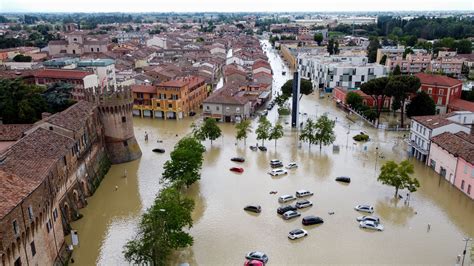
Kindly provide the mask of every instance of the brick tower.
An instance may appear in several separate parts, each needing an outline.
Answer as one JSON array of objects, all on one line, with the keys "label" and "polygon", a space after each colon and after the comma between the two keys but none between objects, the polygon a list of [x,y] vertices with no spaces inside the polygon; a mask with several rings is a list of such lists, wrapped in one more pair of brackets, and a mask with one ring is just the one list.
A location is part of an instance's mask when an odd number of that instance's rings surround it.
[{"label": "brick tower", "polygon": [[113,91],[98,93],[87,93],[86,100],[94,102],[98,105],[100,119],[104,129],[105,143],[108,157],[113,164],[125,163],[137,159],[142,155],[141,150],[134,135],[132,115],[133,100],[131,91],[129,87],[121,87]]}]

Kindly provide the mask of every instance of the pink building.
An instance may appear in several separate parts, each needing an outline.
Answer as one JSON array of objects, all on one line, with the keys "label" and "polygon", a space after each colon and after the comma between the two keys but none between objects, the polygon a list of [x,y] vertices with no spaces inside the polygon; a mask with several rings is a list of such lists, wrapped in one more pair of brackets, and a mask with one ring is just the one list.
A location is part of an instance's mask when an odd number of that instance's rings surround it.
[{"label": "pink building", "polygon": [[455,186],[469,197],[474,200],[474,135],[463,132],[454,133],[446,132],[431,138],[431,143],[428,163],[433,170],[445,178],[449,182]]}]

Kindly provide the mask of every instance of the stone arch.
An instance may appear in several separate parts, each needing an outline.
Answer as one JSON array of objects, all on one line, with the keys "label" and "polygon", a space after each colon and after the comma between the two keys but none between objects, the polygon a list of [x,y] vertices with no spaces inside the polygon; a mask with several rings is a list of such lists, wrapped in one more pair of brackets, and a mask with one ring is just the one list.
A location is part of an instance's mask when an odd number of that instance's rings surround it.
[{"label": "stone arch", "polygon": [[20,237],[17,237],[16,241],[16,245],[17,251],[20,256],[21,252],[20,254],[21,251],[21,242]]},{"label": "stone arch", "polygon": [[78,192],[75,188],[73,191],[73,195],[76,202],[76,203],[80,203],[80,197]]},{"label": "stone arch", "polygon": [[26,243],[27,237],[26,239],[26,234],[24,231],[21,235],[21,240],[23,243],[24,245]]},{"label": "stone arch", "polygon": [[70,211],[71,213],[69,205],[66,202],[63,206],[65,219],[68,223],[70,220]]},{"label": "stone arch", "polygon": [[83,181],[80,182],[80,183],[85,194],[89,193],[88,192],[88,188],[85,182]]},{"label": "stone arch", "polygon": [[16,254],[16,245],[14,241],[13,241],[11,246],[12,254],[13,259],[14,258]]},{"label": "stone arch", "polygon": [[12,254],[11,253],[10,247],[8,247],[7,250],[7,261],[10,262]]},{"label": "stone arch", "polygon": [[40,219],[39,217],[40,223],[43,223],[43,212],[40,212]]},{"label": "stone arch", "polygon": [[119,113],[119,109],[116,105],[114,108],[114,113]]},{"label": "stone arch", "polygon": [[107,114],[109,111],[109,107],[105,107],[106,111]]}]

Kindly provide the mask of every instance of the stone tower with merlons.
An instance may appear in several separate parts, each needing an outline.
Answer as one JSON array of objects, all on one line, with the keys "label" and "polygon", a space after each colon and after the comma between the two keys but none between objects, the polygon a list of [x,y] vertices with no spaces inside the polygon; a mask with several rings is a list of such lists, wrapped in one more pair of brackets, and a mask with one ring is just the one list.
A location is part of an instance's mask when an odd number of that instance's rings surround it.
[{"label": "stone tower with merlons", "polygon": [[97,104],[99,112],[99,116],[104,130],[105,144],[107,154],[112,164],[116,164],[123,163],[135,160],[141,157],[142,153],[134,134],[132,115],[133,101],[132,93],[130,87],[119,87],[113,91],[98,92],[96,88],[95,92],[89,91],[86,95],[86,100]]}]

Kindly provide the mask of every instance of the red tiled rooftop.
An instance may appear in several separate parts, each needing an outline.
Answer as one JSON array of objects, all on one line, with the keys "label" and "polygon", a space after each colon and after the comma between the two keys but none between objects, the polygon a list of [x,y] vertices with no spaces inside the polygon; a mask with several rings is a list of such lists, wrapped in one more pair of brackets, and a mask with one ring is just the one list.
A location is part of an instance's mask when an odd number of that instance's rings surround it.
[{"label": "red tiled rooftop", "polygon": [[67,109],[59,113],[57,113],[45,119],[44,121],[61,127],[67,129],[74,131],[77,131],[84,127],[87,120],[89,118],[95,107],[93,103],[85,101],[80,101],[75,104]]},{"label": "red tiled rooftop", "polygon": [[470,102],[465,100],[459,99],[452,99],[448,105],[448,108],[455,109],[453,110],[460,111],[469,111],[474,112],[474,102]]},{"label": "red tiled rooftop", "polygon": [[442,75],[429,74],[423,73],[418,73],[414,75],[417,76],[420,80],[421,84],[424,84],[438,86],[452,87],[457,85],[462,84],[462,81]]},{"label": "red tiled rooftop", "polygon": [[19,139],[24,135],[22,134],[33,126],[30,124],[0,124],[0,141],[15,141]]},{"label": "red tiled rooftop", "polygon": [[2,219],[24,199],[28,195],[38,186],[27,181],[14,174],[8,173],[0,170],[0,178],[1,182],[0,191],[0,220]]},{"label": "red tiled rooftop", "polygon": [[429,116],[415,116],[411,118],[424,126],[428,128],[433,129],[447,125],[455,122],[448,120],[445,116],[441,115],[433,115]]},{"label": "red tiled rooftop", "polygon": [[85,77],[93,74],[94,73],[84,71],[72,70],[47,69],[41,69],[43,70],[38,70],[34,72],[33,73],[34,76],[38,78],[46,78],[65,79],[81,79],[85,78]]},{"label": "red tiled rooftop", "polygon": [[156,88],[154,86],[148,85],[133,85],[131,88],[133,92],[138,93],[145,93],[156,94]]},{"label": "red tiled rooftop", "polygon": [[184,81],[179,79],[173,79],[175,80],[171,80],[159,83],[158,86],[163,87],[173,87],[180,88],[186,85],[188,83]]},{"label": "red tiled rooftop", "polygon": [[463,159],[472,164],[474,164],[474,144],[472,138],[467,133],[463,132],[459,132],[455,134],[449,132],[445,132],[441,134],[431,138],[432,142],[436,144],[454,156],[463,158]]}]

